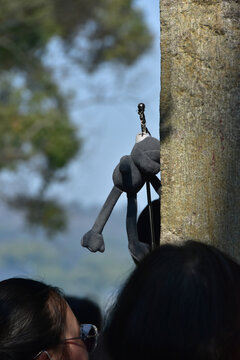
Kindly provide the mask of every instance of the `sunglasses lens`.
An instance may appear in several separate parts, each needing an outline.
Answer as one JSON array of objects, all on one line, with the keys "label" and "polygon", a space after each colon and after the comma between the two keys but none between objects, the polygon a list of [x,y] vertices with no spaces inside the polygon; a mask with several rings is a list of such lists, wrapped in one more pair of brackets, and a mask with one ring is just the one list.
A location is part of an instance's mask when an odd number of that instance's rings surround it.
[{"label": "sunglasses lens", "polygon": [[96,326],[95,326],[91,324],[81,324],[80,327],[81,332],[81,336],[82,340],[86,346],[88,352],[90,353],[95,349],[97,344],[98,332]]}]

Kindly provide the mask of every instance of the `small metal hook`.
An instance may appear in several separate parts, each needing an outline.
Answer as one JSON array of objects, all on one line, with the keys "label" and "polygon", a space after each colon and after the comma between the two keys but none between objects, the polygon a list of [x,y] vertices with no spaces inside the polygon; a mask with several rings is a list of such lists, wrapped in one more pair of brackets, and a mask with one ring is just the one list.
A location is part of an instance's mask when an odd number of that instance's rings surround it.
[{"label": "small metal hook", "polygon": [[[151,249],[153,250],[155,247],[156,246],[154,225],[153,215],[153,211],[151,198],[150,183],[148,179],[146,182],[146,184],[147,196],[149,213],[149,217],[151,236]],[[146,126],[146,121],[144,112],[145,110],[145,104],[143,103],[139,103],[138,106],[138,113],[140,117],[141,124],[142,136],[146,135],[147,134],[151,135]]]},{"label": "small metal hook", "polygon": [[150,132],[148,130],[146,126],[146,121],[144,112],[145,110],[145,104],[143,103],[139,103],[138,106],[138,113],[140,117],[141,124],[142,136],[148,134],[150,135]]}]

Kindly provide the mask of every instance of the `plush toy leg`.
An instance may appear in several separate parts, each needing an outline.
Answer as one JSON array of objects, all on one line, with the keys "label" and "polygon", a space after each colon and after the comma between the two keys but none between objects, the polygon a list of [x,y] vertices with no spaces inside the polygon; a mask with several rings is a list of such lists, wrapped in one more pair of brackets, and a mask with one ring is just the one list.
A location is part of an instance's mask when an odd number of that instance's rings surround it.
[{"label": "plush toy leg", "polygon": [[137,227],[137,195],[135,194],[131,194],[127,194],[128,199],[127,214],[126,223],[128,239],[129,245],[128,245],[131,255],[136,261],[137,262],[141,261],[150,251],[150,249],[149,245],[145,243],[141,243],[138,238]]},{"label": "plush toy leg", "polygon": [[102,234],[103,229],[112,211],[122,192],[121,190],[114,186],[111,191],[102,208],[91,230],[86,233],[83,237],[81,241],[81,245],[84,247],[88,248],[90,251],[94,252],[101,251],[99,252],[104,252],[105,248],[104,242]]},{"label": "plush toy leg", "polygon": [[160,191],[161,193],[161,182],[159,178],[155,175],[153,176],[149,179],[151,184],[158,195],[160,196],[161,195]]}]

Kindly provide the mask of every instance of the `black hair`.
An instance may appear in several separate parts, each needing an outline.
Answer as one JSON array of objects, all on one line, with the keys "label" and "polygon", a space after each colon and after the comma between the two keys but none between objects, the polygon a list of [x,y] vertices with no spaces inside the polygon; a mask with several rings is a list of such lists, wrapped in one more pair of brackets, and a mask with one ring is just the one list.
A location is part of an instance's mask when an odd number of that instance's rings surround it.
[{"label": "black hair", "polygon": [[80,298],[76,296],[65,296],[65,298],[72,310],[79,323],[79,324],[88,323],[95,325],[98,329],[98,331],[100,331],[102,326],[102,316],[100,308],[97,303],[87,298]]},{"label": "black hair", "polygon": [[240,266],[220,251],[209,245],[193,241],[188,241],[180,245],[163,245],[145,257],[132,274],[121,291],[114,307],[108,318],[104,335],[107,348],[112,360],[149,360],[218,360],[239,359],[240,309],[240,298],[239,294],[240,282]]},{"label": "black hair", "polygon": [[20,278],[12,278],[0,282],[0,360],[31,360],[42,350],[57,347],[61,341],[65,329],[66,319],[66,303],[59,289],[35,280]]}]

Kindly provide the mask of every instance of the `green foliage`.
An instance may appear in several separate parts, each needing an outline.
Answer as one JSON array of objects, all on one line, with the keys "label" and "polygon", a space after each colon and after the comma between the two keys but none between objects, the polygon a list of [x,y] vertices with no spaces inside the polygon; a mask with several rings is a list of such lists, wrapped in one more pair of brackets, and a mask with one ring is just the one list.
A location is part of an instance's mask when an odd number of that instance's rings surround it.
[{"label": "green foliage", "polygon": [[31,227],[37,227],[42,226],[46,231],[49,238],[50,238],[58,232],[65,231],[67,226],[67,218],[66,213],[62,207],[54,200],[46,200],[39,197],[31,198],[33,197],[27,197],[23,195],[19,195],[10,201],[10,205],[16,209],[18,209],[25,213],[26,220]]},{"label": "green foliage", "polygon": [[31,63],[32,57],[36,57],[36,50],[42,50],[51,37],[57,32],[56,25],[53,19],[53,5],[51,1],[45,0],[15,0],[7,1],[1,0],[0,3],[1,10],[0,17],[0,35],[1,33],[0,42],[1,49],[0,53],[1,69],[10,69],[14,67],[26,68]]},{"label": "green foliage", "polygon": [[[150,46],[152,42],[152,37],[145,25],[142,12],[133,7],[133,0],[99,0],[92,8],[92,14],[88,21],[81,30],[80,34],[85,37],[86,44],[85,47],[86,51],[83,57],[81,46],[75,56],[76,60],[80,62],[88,71],[92,71],[102,63],[106,61],[128,65],[132,65]],[[81,0],[75,1],[75,3],[81,4]]]},{"label": "green foliage", "polygon": [[[64,169],[81,149],[82,141],[77,134],[77,130],[69,118],[68,109],[68,99],[60,93],[58,86],[52,76],[52,69],[46,66],[43,60],[47,50],[47,46],[53,37],[58,37],[64,46],[67,55],[78,63],[87,71],[94,71],[102,63],[106,61],[131,65],[146,51],[151,44],[152,39],[148,29],[144,23],[143,14],[133,6],[133,0],[66,0],[0,0],[0,144],[1,150],[0,171],[5,169],[16,171],[19,164],[31,162],[39,156],[43,159],[37,169],[43,183],[40,194],[37,194],[36,202],[43,201],[36,208],[32,198],[27,201],[21,202],[21,208],[25,208],[27,221],[34,225],[41,224],[51,233],[58,228],[60,232],[66,222],[59,205],[51,203],[47,206],[44,195],[47,186],[58,178],[59,170]],[[36,215],[37,208],[41,209],[40,214]],[[13,199],[8,203],[14,203]]]},{"label": "green foliage", "polygon": [[48,112],[48,123],[36,132],[32,138],[32,143],[35,150],[43,151],[46,158],[48,162],[48,166],[53,170],[63,168],[75,154],[78,149],[79,145],[76,139],[74,129],[65,119],[58,119],[56,112]]},{"label": "green foliage", "polygon": [[[58,180],[58,176],[59,170],[64,169],[77,153],[81,146],[81,140],[77,135],[77,130],[74,125],[70,122],[64,107],[64,99],[58,100],[58,94],[54,92],[54,86],[49,86],[48,90],[44,91],[37,89],[30,92],[26,85],[19,87],[14,86],[13,76],[10,74],[0,77],[0,144],[1,148],[0,169],[17,170],[19,163],[31,161],[40,157],[42,161],[37,164],[37,170],[42,179],[41,192],[34,198],[20,195],[15,198],[7,199],[7,204],[24,212],[27,223],[31,226],[42,226],[50,238],[56,233],[65,230],[67,223],[67,218],[64,209],[57,201],[51,200],[47,200],[44,195],[46,189],[51,182]],[[55,106],[58,101],[59,105]]]},{"label": "green foliage", "polygon": [[47,93],[37,92],[31,92],[29,98],[26,99],[27,89],[23,87],[19,89],[13,88],[11,79],[5,79],[0,83],[0,97],[2,101],[0,108],[0,144],[2,151],[2,155],[0,159],[0,168],[10,168],[14,169],[20,160],[28,160],[34,156],[41,155],[46,159],[45,173],[53,172],[65,166],[76,154],[80,146],[80,140],[76,135],[76,129],[66,116],[54,104],[50,102],[51,98],[47,96]]},{"label": "green foliage", "polygon": [[[45,46],[53,36],[59,36],[69,51],[74,49],[74,57],[89,70],[93,70],[104,61],[115,61],[130,65],[145,51],[150,47],[152,38],[144,22],[143,14],[133,6],[133,0],[94,0],[90,2],[86,0],[14,0],[8,1],[0,0],[1,13],[0,18],[0,58],[2,70],[16,67],[27,71],[45,50]],[[84,49],[76,44],[84,39],[85,43]]]}]

